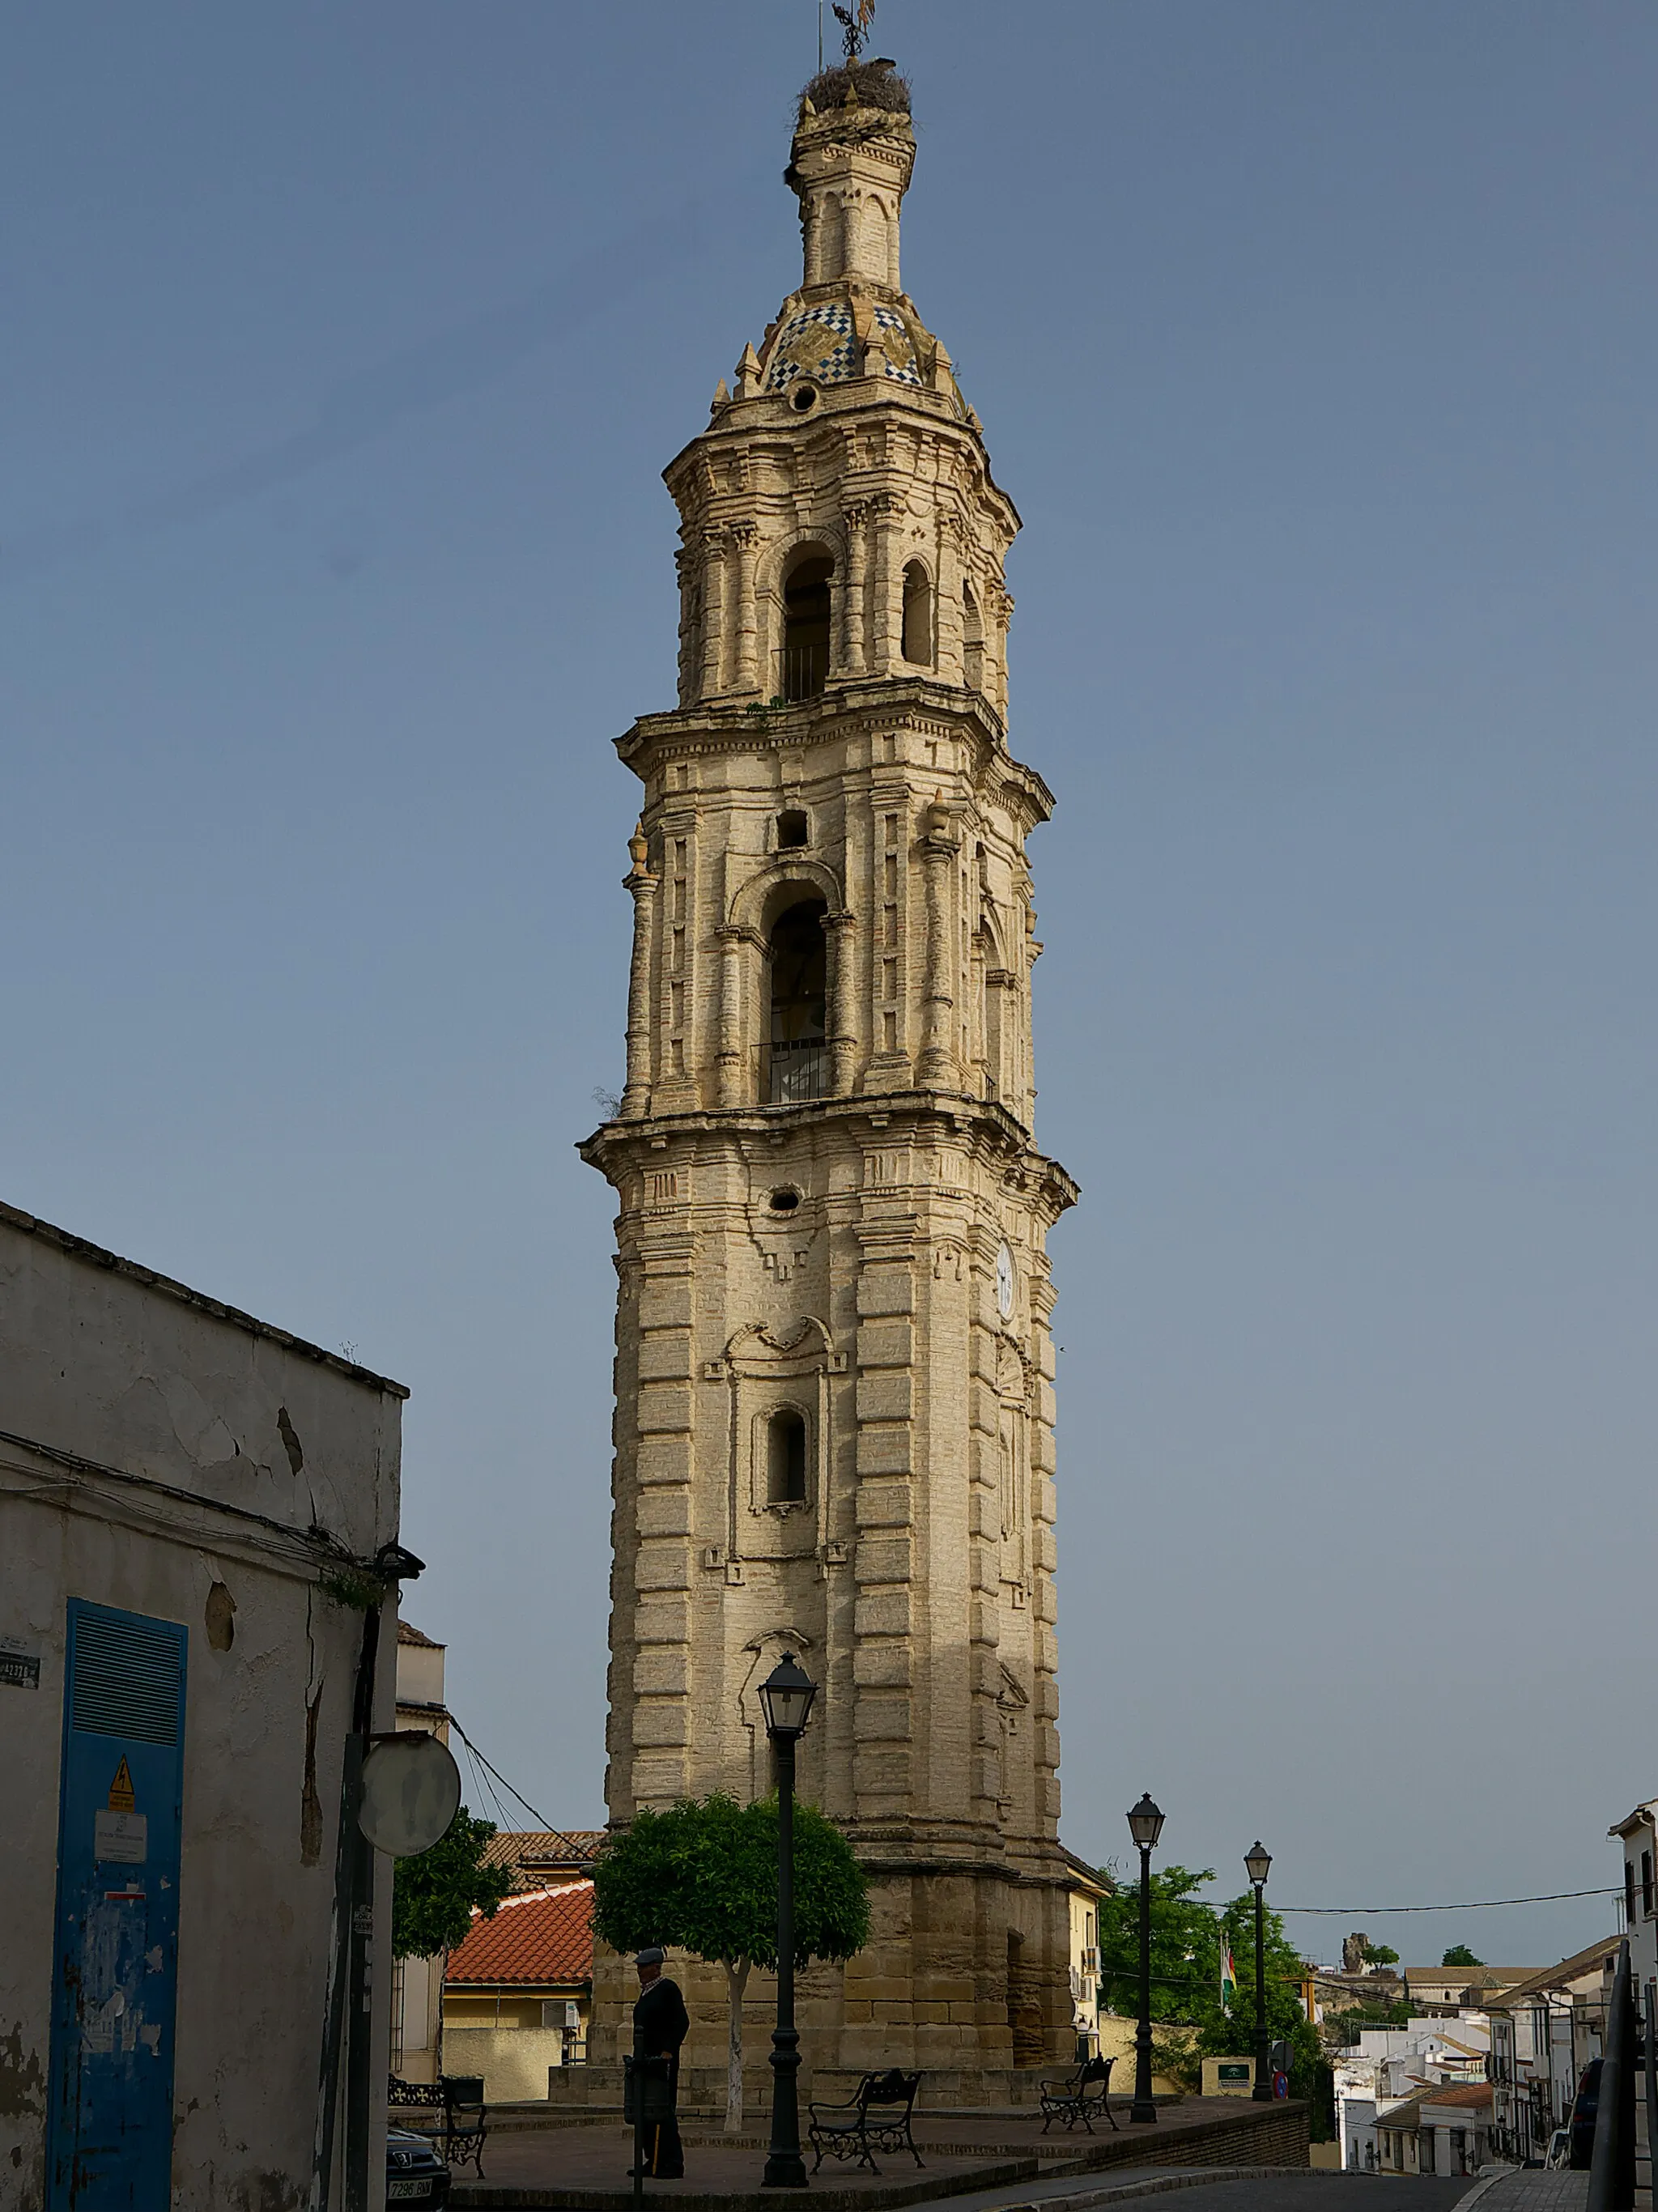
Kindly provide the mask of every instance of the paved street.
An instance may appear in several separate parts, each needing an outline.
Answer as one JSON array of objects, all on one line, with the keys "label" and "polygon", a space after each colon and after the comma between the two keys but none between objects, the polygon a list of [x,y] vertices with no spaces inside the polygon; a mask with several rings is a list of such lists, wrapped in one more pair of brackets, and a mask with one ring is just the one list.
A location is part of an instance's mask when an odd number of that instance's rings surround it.
[{"label": "paved street", "polygon": [[[1168,2200],[1180,2212],[1447,2212],[1475,2185],[1473,2180],[1353,2176],[1299,2172],[1235,2178],[1181,2190]],[[1160,2182],[1172,2178],[1163,2173],[1154,2178]]]},{"label": "paved street", "polygon": [[911,2212],[1024,2212],[1027,2206],[1055,2212],[1104,2212],[1111,2204],[1150,2202],[1154,2196],[1170,2195],[1170,2212],[1448,2212],[1451,2207],[1467,2203],[1471,2212],[1583,2212],[1588,2178],[1583,2173],[1527,2172],[1460,2179],[1345,2175],[1303,2172],[1241,2173],[1209,2179],[1190,2172],[1164,2168],[1038,2181],[1011,2191],[986,2191],[911,2208]]}]

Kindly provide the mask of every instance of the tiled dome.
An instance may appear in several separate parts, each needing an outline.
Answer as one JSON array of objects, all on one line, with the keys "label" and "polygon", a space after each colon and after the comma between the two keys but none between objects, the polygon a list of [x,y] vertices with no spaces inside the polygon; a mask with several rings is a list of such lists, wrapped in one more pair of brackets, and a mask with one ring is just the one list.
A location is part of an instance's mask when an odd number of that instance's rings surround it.
[{"label": "tiled dome", "polygon": [[[768,353],[763,389],[780,392],[798,378],[806,376],[823,385],[850,380],[860,373],[852,308],[846,301],[833,301],[801,310],[788,319],[776,332]],[[872,312],[884,360],[881,371],[884,378],[918,389],[923,385],[914,334],[904,315],[895,308],[879,305]]]}]

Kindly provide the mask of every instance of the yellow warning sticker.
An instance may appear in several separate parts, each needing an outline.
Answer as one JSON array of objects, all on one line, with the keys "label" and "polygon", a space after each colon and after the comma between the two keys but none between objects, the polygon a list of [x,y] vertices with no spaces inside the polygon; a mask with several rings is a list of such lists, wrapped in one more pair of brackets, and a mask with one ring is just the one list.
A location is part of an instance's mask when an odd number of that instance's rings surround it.
[{"label": "yellow warning sticker", "polygon": [[136,1808],[135,1791],[126,1756],[123,1754],[110,1787],[107,1802],[108,1810],[114,1812],[132,1813]]}]

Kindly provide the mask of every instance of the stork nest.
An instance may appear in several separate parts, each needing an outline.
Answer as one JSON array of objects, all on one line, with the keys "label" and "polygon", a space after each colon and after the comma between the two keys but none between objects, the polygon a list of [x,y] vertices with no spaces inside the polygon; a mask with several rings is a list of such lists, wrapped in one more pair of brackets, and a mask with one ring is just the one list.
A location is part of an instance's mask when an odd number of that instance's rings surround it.
[{"label": "stork nest", "polygon": [[805,118],[805,102],[809,101],[820,115],[844,106],[850,90],[857,106],[907,114],[912,111],[910,82],[888,62],[859,62],[829,68],[816,75],[805,88],[800,98],[799,120]]}]

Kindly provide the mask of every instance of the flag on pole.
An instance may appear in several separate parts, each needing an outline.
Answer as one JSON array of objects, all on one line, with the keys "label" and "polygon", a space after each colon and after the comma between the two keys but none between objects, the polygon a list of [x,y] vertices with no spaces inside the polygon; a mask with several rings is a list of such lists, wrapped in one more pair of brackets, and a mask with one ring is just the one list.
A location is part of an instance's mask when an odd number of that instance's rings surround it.
[{"label": "flag on pole", "polygon": [[1237,1980],[1232,1952],[1230,1943],[1223,1937],[1220,1951],[1220,1994],[1223,2008],[1230,2014],[1232,2004],[1237,1995]]}]

